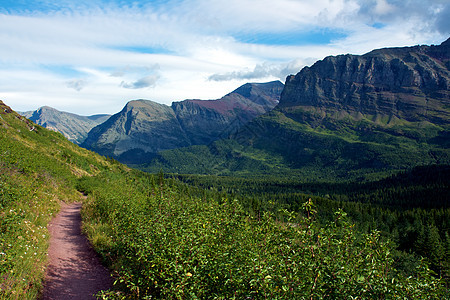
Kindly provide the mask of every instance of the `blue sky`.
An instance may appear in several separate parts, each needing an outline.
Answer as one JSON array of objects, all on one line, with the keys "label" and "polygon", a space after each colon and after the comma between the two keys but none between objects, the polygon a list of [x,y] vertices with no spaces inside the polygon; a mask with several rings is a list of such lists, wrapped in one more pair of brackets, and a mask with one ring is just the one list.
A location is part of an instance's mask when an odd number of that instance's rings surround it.
[{"label": "blue sky", "polygon": [[186,99],[217,99],[247,82],[284,81],[287,75],[297,73],[301,68],[327,56],[347,53],[362,54],[376,48],[422,44],[440,44],[450,36],[450,2],[446,0],[230,0],[223,1],[213,0],[134,1],[114,0],[0,0],[0,99],[18,111],[33,110],[46,105],[62,110],[84,115],[100,113],[117,113],[129,101],[135,99],[147,99],[166,104]]}]

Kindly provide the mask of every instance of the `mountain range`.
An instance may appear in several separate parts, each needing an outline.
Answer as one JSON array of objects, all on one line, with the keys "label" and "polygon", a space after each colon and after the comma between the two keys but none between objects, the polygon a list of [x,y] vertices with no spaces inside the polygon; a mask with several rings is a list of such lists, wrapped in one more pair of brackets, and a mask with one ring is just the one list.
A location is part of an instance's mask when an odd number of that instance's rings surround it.
[{"label": "mountain range", "polygon": [[[112,290],[98,292],[106,297],[117,294],[124,298],[183,298],[180,293],[162,294],[160,286],[169,291],[179,291],[179,282],[193,279],[197,285],[189,285],[189,294],[196,298],[254,298],[255,294],[264,294],[255,298],[300,299],[310,297],[316,281],[319,288],[313,293],[319,297],[348,298],[349,294],[365,298],[383,298],[390,291],[390,298],[420,298],[425,294],[431,299],[446,299],[448,294],[448,232],[449,166],[431,166],[419,168],[380,181],[339,183],[309,183],[290,175],[252,178],[182,175],[146,174],[77,146],[58,133],[46,129],[19,115],[0,100],[0,267],[1,299],[40,299],[49,271],[49,241],[56,231],[47,229],[53,217],[70,202],[82,201],[83,231],[93,248],[113,274],[119,274],[126,281]],[[292,288],[280,289],[278,283],[270,286],[271,278],[284,278],[287,269],[293,270],[295,282],[288,282]],[[216,288],[232,281],[238,283],[223,289]],[[256,282],[251,287],[241,282]],[[66,231],[72,220],[61,229]],[[367,289],[367,285],[376,286],[373,290]],[[143,292],[137,297],[136,288]],[[302,226],[311,230],[298,230]],[[295,251],[278,251],[282,248]]]},{"label": "mountain range", "polygon": [[45,106],[34,111],[20,112],[20,114],[37,124],[49,129],[62,133],[67,139],[77,144],[79,144],[83,142],[91,129],[107,120],[111,116],[107,114],[103,114],[88,116],[81,116],[76,114],[60,111],[50,107]]},{"label": "mountain range", "polygon": [[39,124],[59,130],[86,148],[148,171],[159,171],[162,167],[167,173],[242,174],[249,175],[286,173],[318,180],[331,180],[353,178],[383,177],[387,173],[422,165],[450,164],[450,39],[440,45],[377,49],[363,55],[340,55],[327,57],[287,78],[285,85],[278,81],[266,83],[248,83],[218,100],[186,100],[174,103],[170,106],[147,100],[131,100],[120,112],[110,117],[82,117],[90,121],[91,130],[78,136],[64,128],[79,130],[80,121],[71,114],[56,115],[56,111],[46,107],[29,114],[29,118]]},{"label": "mountain range", "polygon": [[287,78],[279,103],[273,110],[251,121],[229,137],[206,146],[191,147],[160,152],[154,160],[142,168],[152,171],[162,168],[171,172],[221,174],[256,174],[288,172],[318,180],[366,177],[397,170],[407,169],[419,165],[450,164],[450,136],[450,39],[437,46],[421,46],[378,49],[363,55],[349,55],[329,56]]},{"label": "mountain range", "polygon": [[148,100],[136,100],[128,102],[121,112],[114,115],[105,122],[97,126],[90,131],[86,139],[81,145],[86,148],[107,156],[113,157],[122,162],[134,164],[148,162],[160,151],[196,145],[206,145],[218,139],[226,137],[256,117],[273,109],[278,103],[284,85],[279,81],[264,83],[249,83],[242,86],[218,100],[186,100],[179,102],[173,102],[171,106],[161,104]]}]

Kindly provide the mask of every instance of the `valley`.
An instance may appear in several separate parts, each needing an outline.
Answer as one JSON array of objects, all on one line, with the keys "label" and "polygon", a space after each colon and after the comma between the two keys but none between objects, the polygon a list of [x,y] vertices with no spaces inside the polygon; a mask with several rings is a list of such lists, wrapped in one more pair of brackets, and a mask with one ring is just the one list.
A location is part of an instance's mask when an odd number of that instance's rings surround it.
[{"label": "valley", "polygon": [[[287,78],[285,82],[249,83],[217,100],[185,100],[168,106],[147,100],[131,100],[120,112],[111,116],[85,117],[98,123],[77,127],[80,123],[48,108],[42,109],[53,113],[31,122],[0,101],[0,299],[13,299],[25,294],[24,299],[36,299],[42,291],[49,235],[46,225],[65,202],[77,202],[84,193],[82,213],[84,234],[113,274],[116,283],[112,289],[99,292],[97,296],[109,299],[239,299],[366,298],[444,299],[448,297],[450,269],[450,202],[450,39],[440,45],[377,49],[363,55],[329,56]],[[58,123],[84,134],[69,141]],[[51,122],[62,134],[40,127]]]},{"label": "valley", "polygon": [[[141,167],[145,170],[156,171],[161,168],[168,172],[226,175],[238,173],[246,174],[293,173],[316,180],[369,179],[393,171],[406,170],[415,166],[450,163],[449,143],[450,117],[448,108],[450,103],[449,40],[438,46],[421,46],[375,50],[362,56],[346,55],[325,58],[287,78],[279,103],[274,109],[243,126],[227,138],[207,145],[162,151],[148,164]],[[190,157],[186,164],[179,157]]]}]

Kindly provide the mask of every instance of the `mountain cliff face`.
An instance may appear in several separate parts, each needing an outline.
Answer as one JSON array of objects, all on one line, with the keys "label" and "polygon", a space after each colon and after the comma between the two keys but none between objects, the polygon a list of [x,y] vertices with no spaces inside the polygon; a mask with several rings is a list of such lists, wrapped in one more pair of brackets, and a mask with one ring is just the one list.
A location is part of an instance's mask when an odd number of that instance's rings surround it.
[{"label": "mountain cliff face", "polygon": [[448,108],[450,101],[450,74],[449,67],[450,39],[438,46],[420,46],[400,48],[379,49],[361,56],[355,55],[349,55],[331,56],[317,62],[313,66],[304,68],[294,76],[289,76],[286,81],[286,87],[283,93],[280,109],[286,112],[294,112],[300,110],[309,111],[321,116],[352,117],[359,120],[363,115],[378,121],[384,119],[391,120],[400,119],[412,122],[427,121],[440,124],[448,122],[450,116]]},{"label": "mountain cliff face", "polygon": [[197,145],[208,144],[215,140],[226,137],[256,117],[272,109],[278,104],[283,87],[282,82],[276,81],[274,82],[253,84],[249,83],[242,86],[218,100],[187,100],[173,103],[172,107],[182,127],[188,135],[192,145]]},{"label": "mountain cliff face", "polygon": [[123,162],[130,163],[137,163],[147,161],[160,151],[195,145],[208,144],[213,141],[227,136],[254,118],[272,109],[278,102],[283,86],[280,81],[260,84],[247,84],[220,99],[207,101],[199,100],[187,100],[179,102],[175,102],[170,106],[160,104],[147,100],[130,101],[122,111],[112,117],[106,122],[92,129],[82,146],[104,155],[114,157]]},{"label": "mountain cliff face", "polygon": [[44,127],[61,133],[69,140],[77,144],[79,144],[83,142],[91,129],[107,120],[111,116],[104,114],[105,115],[82,116],[66,112],[63,112],[47,106],[44,106],[35,111],[23,112],[22,115],[35,123]]},{"label": "mountain cliff face", "polygon": [[[288,171],[315,179],[330,179],[355,177],[410,168],[419,165],[450,164],[450,39],[438,46],[421,46],[381,49],[362,55],[347,55],[331,56],[302,69],[299,73],[288,77],[279,103],[275,109],[254,119],[227,140],[201,148],[189,148],[162,152],[146,169],[151,171],[154,166],[176,172],[228,174],[238,172],[247,173]],[[190,157],[189,162],[183,162],[178,157]]]}]

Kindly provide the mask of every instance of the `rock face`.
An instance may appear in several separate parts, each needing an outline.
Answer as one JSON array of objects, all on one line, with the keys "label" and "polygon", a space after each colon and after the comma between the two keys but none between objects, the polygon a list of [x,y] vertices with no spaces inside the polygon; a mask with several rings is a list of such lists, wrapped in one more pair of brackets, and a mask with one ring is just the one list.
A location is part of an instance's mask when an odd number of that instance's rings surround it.
[{"label": "rock face", "polygon": [[182,127],[188,136],[192,145],[197,145],[208,144],[220,138],[224,138],[256,117],[272,109],[278,104],[283,87],[282,83],[278,81],[255,84],[248,83],[240,87],[231,93],[218,100],[211,100],[207,101],[197,100],[187,100],[180,102],[173,102],[172,107]]},{"label": "rock face", "polygon": [[77,144],[79,144],[83,142],[91,129],[107,120],[111,116],[106,114],[100,115],[86,116],[82,116],[66,112],[63,112],[47,106],[44,106],[35,111],[23,112],[22,115],[35,123],[44,127],[61,133],[69,140]]},{"label": "rock face", "polygon": [[402,119],[410,122],[423,121],[430,121],[436,123],[448,122],[450,114],[447,108],[450,103],[450,39],[438,46],[419,46],[400,48],[392,48],[375,50],[362,56],[354,55],[347,55],[331,56],[317,62],[313,66],[304,68],[297,74],[287,78],[280,107],[286,111],[292,111],[298,108],[330,115],[339,112],[340,117],[349,115],[357,118],[363,115],[369,116],[375,119],[392,118]]},{"label": "rock face", "polygon": [[254,118],[274,108],[279,101],[280,95],[284,85],[278,81],[266,83],[247,84],[218,100],[186,100],[179,102],[175,102],[170,106],[160,104],[147,100],[137,100],[129,102],[122,111],[114,115],[106,122],[92,129],[82,146],[104,155],[114,157],[123,162],[130,163],[142,163],[148,161],[159,151],[195,145],[207,144],[213,141],[227,136]]}]

